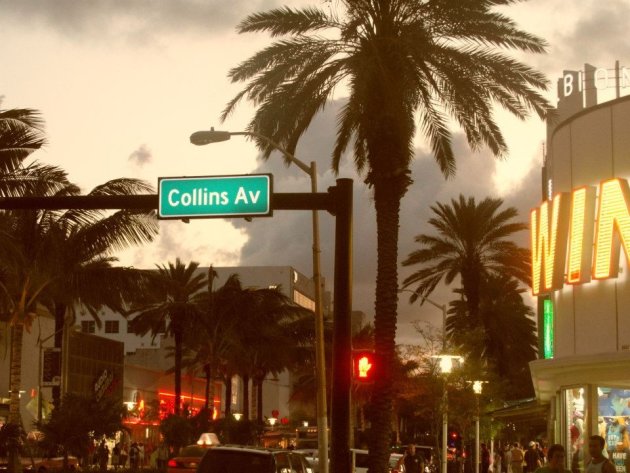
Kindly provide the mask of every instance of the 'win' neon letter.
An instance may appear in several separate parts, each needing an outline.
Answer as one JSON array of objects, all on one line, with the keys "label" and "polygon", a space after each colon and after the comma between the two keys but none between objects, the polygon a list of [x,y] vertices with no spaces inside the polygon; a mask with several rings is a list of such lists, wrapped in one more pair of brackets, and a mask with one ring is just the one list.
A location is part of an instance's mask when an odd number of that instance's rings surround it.
[{"label": "'win' neon letter", "polygon": [[630,215],[628,206],[630,201],[630,190],[626,179],[611,179],[600,183],[596,240],[593,267],[593,277],[597,279],[603,279],[617,276],[619,265],[619,245],[623,244],[625,254],[628,259],[628,244],[630,244]]},{"label": "'win' neon letter", "polygon": [[593,226],[595,207],[595,197],[596,189],[593,187],[583,187],[574,190],[572,194],[571,217],[570,221],[568,255],[567,270],[567,282],[570,284],[580,284],[590,281],[592,257],[593,231]]},{"label": "'win' neon letter", "polygon": [[560,193],[553,198],[551,212],[549,208],[550,202],[546,201],[537,209],[532,210],[530,215],[531,233],[532,269],[532,290],[534,295],[561,288],[563,284],[564,274],[564,266],[566,251],[569,203],[570,199],[568,193]]}]

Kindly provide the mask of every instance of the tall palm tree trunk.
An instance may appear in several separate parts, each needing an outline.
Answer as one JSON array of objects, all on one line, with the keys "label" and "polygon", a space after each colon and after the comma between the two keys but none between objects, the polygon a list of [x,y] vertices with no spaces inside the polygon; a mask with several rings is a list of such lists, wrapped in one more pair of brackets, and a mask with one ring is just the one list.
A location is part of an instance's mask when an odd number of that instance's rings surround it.
[{"label": "tall palm tree trunk", "polygon": [[[55,317],[54,330],[54,347],[62,350],[61,355],[63,360],[63,339],[65,323],[65,318],[66,308],[65,304],[60,303],[56,303],[54,317]],[[61,401],[61,386],[52,386],[52,399],[54,408],[59,408]]]},{"label": "tall palm tree trunk", "polygon": [[214,363],[209,363],[208,374],[209,379],[208,382],[208,388],[207,395],[206,399],[209,404],[210,414],[210,419],[214,418],[215,406],[214,400],[215,396],[215,382],[216,372]]},{"label": "tall palm tree trunk", "polygon": [[20,405],[21,374],[23,335],[24,327],[21,323],[17,323],[12,327],[11,334],[11,350],[10,373],[10,396],[9,423],[21,425]]},{"label": "tall palm tree trunk", "polygon": [[249,420],[250,418],[249,412],[250,410],[249,384],[250,378],[249,374],[242,374],[243,386],[243,416],[244,420]]},{"label": "tall palm tree trunk", "polygon": [[393,391],[393,369],[395,357],[395,339],[397,315],[397,301],[398,279],[397,273],[399,216],[401,192],[395,188],[398,183],[393,180],[385,180],[375,183],[374,192],[377,223],[377,270],[375,312],[375,352],[377,364],[377,373],[369,413],[372,426],[369,442],[370,462],[373,469],[370,473],[388,473],[389,448],[392,433]]},{"label": "tall palm tree trunk", "polygon": [[181,409],[181,383],[182,361],[182,352],[183,334],[182,330],[178,329],[174,331],[175,353],[174,386],[175,384],[175,404],[174,411],[175,415],[180,415]]},{"label": "tall palm tree trunk", "polygon": [[205,395],[204,408],[207,412],[208,411],[211,404],[210,401],[210,389],[211,379],[210,366],[211,365],[207,364],[204,366],[205,378],[206,376]]},{"label": "tall palm tree trunk", "polygon": [[256,418],[259,423],[262,423],[263,417],[263,382],[264,378],[257,378],[256,382],[257,396],[257,401]]},{"label": "tall palm tree trunk", "polygon": [[224,378],[225,390],[225,417],[227,418],[231,414],[232,392],[232,377],[230,374],[226,374]]}]

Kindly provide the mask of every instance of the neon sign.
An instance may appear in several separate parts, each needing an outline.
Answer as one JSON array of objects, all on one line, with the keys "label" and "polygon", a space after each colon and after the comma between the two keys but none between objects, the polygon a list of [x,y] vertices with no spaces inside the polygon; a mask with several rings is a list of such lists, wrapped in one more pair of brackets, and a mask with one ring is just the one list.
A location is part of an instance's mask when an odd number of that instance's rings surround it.
[{"label": "neon sign", "polygon": [[627,180],[616,178],[600,182],[597,209],[597,217],[595,221],[596,189],[591,187],[582,187],[574,190],[571,194],[565,193],[557,194],[551,202],[546,201],[530,213],[532,264],[532,291],[534,295],[550,292],[562,288],[564,283],[573,284],[583,284],[593,279],[606,279],[618,276],[620,249],[622,245],[627,259],[630,242],[630,188]]},{"label": "neon sign", "polygon": [[545,299],[543,302],[543,355],[544,359],[548,359],[553,358],[553,340],[554,336],[553,313],[553,302],[549,299]]}]

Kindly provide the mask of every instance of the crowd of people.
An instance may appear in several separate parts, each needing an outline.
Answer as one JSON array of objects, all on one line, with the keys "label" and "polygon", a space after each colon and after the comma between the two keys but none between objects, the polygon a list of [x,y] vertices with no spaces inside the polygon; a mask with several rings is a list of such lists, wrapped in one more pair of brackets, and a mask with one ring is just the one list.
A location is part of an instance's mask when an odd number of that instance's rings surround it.
[{"label": "crowd of people", "polygon": [[574,465],[571,470],[565,468],[565,448],[559,444],[554,444],[546,448],[538,442],[530,441],[526,450],[523,450],[518,442],[514,443],[496,451],[491,466],[484,466],[483,447],[481,457],[481,473],[616,473],[614,464],[605,456],[604,451],[606,443],[604,438],[598,435],[594,435],[589,438],[588,447],[590,459],[584,466],[583,472],[579,466]]},{"label": "crowd of people", "polygon": [[97,446],[95,445],[91,448],[89,453],[92,466],[98,466],[100,470],[104,471],[110,468],[116,469],[129,468],[132,470],[136,470],[151,466],[155,466],[159,469],[165,469],[170,453],[168,447],[163,443],[156,448],[149,444],[145,444],[142,442],[133,442],[129,445],[123,442],[117,442],[111,450],[103,439]]},{"label": "crowd of people", "polygon": [[[606,441],[600,434],[589,437],[588,445],[589,459],[584,465],[573,466],[571,470],[565,467],[566,456],[564,447],[559,444],[553,444],[547,448],[538,442],[530,441],[526,449],[522,449],[518,442],[497,449],[490,462],[490,451],[484,443],[480,444],[480,473],[616,473],[615,465],[605,454]],[[404,466],[405,473],[425,473],[425,460],[423,456],[417,453],[415,445],[409,445],[404,455],[399,461],[399,466]],[[462,462],[460,470],[466,472]]]}]

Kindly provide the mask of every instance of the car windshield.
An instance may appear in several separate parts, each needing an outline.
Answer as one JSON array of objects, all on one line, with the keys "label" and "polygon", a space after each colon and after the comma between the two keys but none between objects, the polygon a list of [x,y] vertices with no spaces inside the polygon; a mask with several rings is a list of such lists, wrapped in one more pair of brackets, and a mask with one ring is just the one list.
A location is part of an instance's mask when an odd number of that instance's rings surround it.
[{"label": "car windshield", "polygon": [[195,445],[190,445],[181,449],[178,455],[180,457],[202,457],[207,450],[208,449]]},{"label": "car windshield", "polygon": [[199,473],[240,473],[244,472],[251,473],[267,473],[272,470],[272,460],[271,455],[264,455],[241,451],[230,451],[214,450],[205,457],[199,468]]}]

